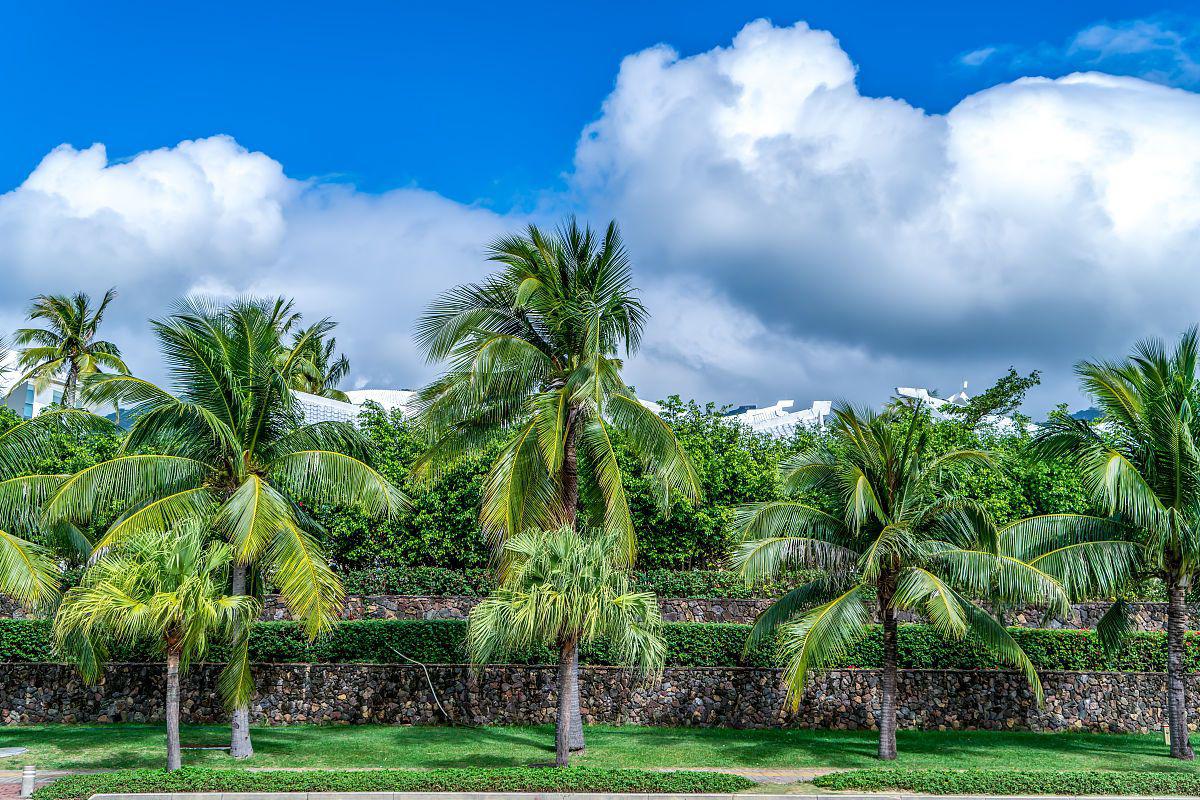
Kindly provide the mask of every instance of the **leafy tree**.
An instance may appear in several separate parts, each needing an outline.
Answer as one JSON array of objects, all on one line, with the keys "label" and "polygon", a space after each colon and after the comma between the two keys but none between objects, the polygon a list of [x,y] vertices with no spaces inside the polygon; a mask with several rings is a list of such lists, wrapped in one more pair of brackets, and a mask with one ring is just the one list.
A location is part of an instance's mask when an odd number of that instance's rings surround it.
[{"label": "leafy tree", "polygon": [[321,540],[330,559],[341,569],[435,566],[459,569],[482,568],[490,562],[491,551],[479,532],[478,519],[485,473],[498,456],[504,439],[498,435],[471,452],[469,456],[443,471],[435,480],[415,480],[410,469],[429,445],[422,431],[398,409],[388,412],[369,402],[360,414],[358,426],[372,444],[374,467],[409,498],[409,504],[388,520],[376,520],[356,508],[320,507],[312,510],[324,529]]},{"label": "leafy tree", "polygon": [[67,591],[55,620],[55,637],[61,651],[72,655],[89,684],[99,680],[110,645],[156,642],[166,655],[166,682],[167,770],[181,768],[180,723],[180,673],[186,671],[192,661],[202,659],[212,638],[237,642],[218,684],[229,705],[248,704],[253,691],[248,652],[248,630],[260,612],[260,604],[250,596],[226,594],[233,549],[226,543],[206,542],[204,528],[188,522],[182,530],[141,533],[104,552],[86,572],[82,584]]},{"label": "leafy tree", "polygon": [[[1120,538],[1128,527],[1143,545],[1145,568],[1162,578],[1168,593],[1167,626],[1168,724],[1172,757],[1190,760],[1195,756],[1189,741],[1184,670],[1184,635],[1188,625],[1186,593],[1200,571],[1200,443],[1196,415],[1200,384],[1197,373],[1200,351],[1197,328],[1188,329],[1170,353],[1160,340],[1139,342],[1131,356],[1121,362],[1081,362],[1075,367],[1083,388],[1104,412],[1102,428],[1062,415],[1054,415],[1037,439],[1046,455],[1071,459],[1090,495],[1115,519],[1085,516],[1060,520],[1059,525],[1110,531],[1112,538]],[[1112,641],[1126,630],[1124,603],[1116,602],[1099,627]]]},{"label": "leafy tree", "polygon": [[40,505],[70,477],[60,472],[39,472],[38,467],[51,461],[55,442],[61,438],[80,439],[90,429],[109,425],[107,421],[83,411],[56,409],[26,421],[6,411],[0,417],[0,592],[31,608],[40,609],[52,607],[59,597],[59,555],[69,556],[90,550],[90,544],[73,524],[46,525],[39,519]]},{"label": "leafy tree", "polygon": [[1068,594],[1054,578],[1000,551],[995,526],[982,504],[956,495],[947,468],[965,463],[991,467],[990,456],[978,450],[953,450],[938,456],[931,455],[928,429],[917,410],[908,411],[905,425],[894,424],[896,412],[860,412],[843,405],[835,407],[830,438],[786,460],[782,467],[785,489],[796,494],[819,489],[833,491],[841,502],[840,513],[832,514],[806,503],[793,500],[745,505],[735,523],[743,541],[733,553],[733,562],[749,580],[760,580],[794,564],[822,568],[827,573],[786,593],[755,622],[750,639],[756,643],[780,626],[790,698],[798,704],[809,670],[835,661],[863,636],[877,608],[883,632],[879,758],[896,758],[897,611],[920,611],[937,631],[957,639],[973,633],[1003,660],[1022,670],[1040,702],[1043,690],[1031,662],[1001,624],[970,598],[992,596],[1004,602],[1047,601],[1052,612],[1067,613]]},{"label": "leafy tree", "polygon": [[[647,314],[632,285],[629,260],[614,221],[601,236],[571,220],[551,236],[531,225],[524,235],[503,237],[491,245],[489,258],[502,268],[482,283],[458,286],[435,301],[417,323],[417,343],[431,361],[448,361],[448,371],[419,393],[418,407],[434,441],[415,467],[421,477],[437,476],[502,430],[507,434],[503,449],[485,479],[480,518],[484,532],[497,543],[526,530],[574,526],[581,509],[580,477],[591,482],[599,506],[594,513],[604,529],[620,533],[627,562],[633,564],[637,545],[615,439],[620,435],[661,487],[664,505],[674,493],[695,500],[700,496],[695,471],[669,426],[639,400],[622,379],[619,350],[631,355],[638,347]],[[583,747],[582,724],[573,730],[573,750]]]},{"label": "leafy tree", "polygon": [[17,386],[32,379],[40,390],[59,377],[64,381],[63,406],[76,407],[77,391],[81,378],[109,369],[128,374],[128,369],[122,360],[119,348],[111,342],[95,339],[108,306],[116,296],[116,289],[108,289],[97,308],[92,309],[89,295],[81,292],[69,297],[64,295],[40,295],[34,299],[28,315],[31,321],[44,320],[45,328],[22,328],[14,333],[14,343],[21,348],[17,364],[24,372],[13,386]]},{"label": "leafy tree", "polygon": [[579,712],[575,669],[578,647],[601,638],[607,640],[618,663],[636,667],[647,677],[661,672],[667,648],[662,637],[662,620],[654,595],[633,590],[624,551],[626,545],[620,531],[589,531],[582,535],[568,525],[553,531],[530,531],[508,538],[504,545],[506,569],[497,589],[470,611],[468,626],[468,647],[474,663],[490,664],[535,646],[550,646],[559,653],[558,706],[556,725],[556,765],[569,765],[569,731]]},{"label": "leafy tree", "polygon": [[[278,310],[287,303],[241,300],[222,307],[194,298],[182,302],[170,317],[152,322],[175,393],[130,375],[97,375],[86,386],[89,401],[134,404],[135,421],[117,456],[73,474],[49,499],[44,516],[51,523],[84,522],[99,511],[118,504],[122,512],[96,545],[99,550],[141,534],[172,528],[189,521],[212,531],[233,545],[232,594],[242,595],[252,587],[248,579],[266,573],[311,637],[329,628],[341,612],[344,590],[319,548],[320,527],[305,509],[321,503],[356,508],[383,518],[395,514],[405,501],[401,493],[368,463],[369,444],[351,423],[323,422],[305,425],[285,377],[289,368],[279,336]],[[247,706],[239,705],[234,714],[233,756],[251,755]]]},{"label": "leafy tree", "polygon": [[948,414],[960,417],[970,426],[975,427],[988,416],[1006,416],[1014,414],[1020,407],[1027,392],[1041,383],[1040,371],[1034,370],[1027,376],[1022,376],[1011,366],[1005,375],[998,379],[995,384],[983,392],[969,399],[964,406],[943,406],[941,410]]},{"label": "leafy tree", "polygon": [[704,502],[682,499],[665,509],[660,501],[661,493],[653,476],[645,474],[635,454],[619,435],[616,445],[634,527],[638,534],[638,568],[668,567],[683,569],[722,566],[729,544],[729,528],[736,506],[753,501],[779,499],[781,488],[777,467],[781,459],[806,443],[811,444],[818,433],[801,429],[791,441],[756,433],[722,415],[714,404],[701,406],[694,402],[685,403],[676,395],[661,402],[661,417],[671,428],[684,453],[694,468]]}]

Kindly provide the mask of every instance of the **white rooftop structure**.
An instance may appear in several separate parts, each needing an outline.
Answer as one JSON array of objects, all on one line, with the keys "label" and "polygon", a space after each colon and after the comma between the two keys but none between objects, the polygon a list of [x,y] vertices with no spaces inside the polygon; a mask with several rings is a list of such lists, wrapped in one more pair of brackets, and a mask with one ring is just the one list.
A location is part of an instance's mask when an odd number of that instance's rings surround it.
[{"label": "white rooftop structure", "polygon": [[753,408],[728,416],[729,419],[740,423],[748,427],[753,431],[779,438],[792,436],[799,427],[823,427],[832,407],[832,401],[826,400],[814,401],[810,407],[796,411],[789,411],[794,405],[794,400],[780,400],[772,406],[764,408]]},{"label": "white rooftop structure", "polygon": [[356,422],[365,403],[372,402],[382,407],[384,411],[401,410],[404,416],[411,416],[410,403],[416,393],[409,390],[383,389],[366,389],[345,392],[352,402],[346,402],[298,391],[294,393],[301,407],[306,423],[330,421]]},{"label": "white rooftop structure", "polygon": [[[933,416],[939,419],[948,419],[951,415],[946,413],[945,406],[950,405],[959,407],[966,406],[971,397],[967,394],[968,382],[964,380],[962,390],[946,398],[937,397],[926,388],[920,387],[896,387],[895,392],[897,396],[914,400],[929,410]],[[981,424],[992,428],[1001,433],[1011,433],[1017,431],[1017,422],[1010,416],[989,415],[982,417]],[[1032,432],[1037,430],[1037,426],[1031,423],[1026,425],[1026,429]]]}]

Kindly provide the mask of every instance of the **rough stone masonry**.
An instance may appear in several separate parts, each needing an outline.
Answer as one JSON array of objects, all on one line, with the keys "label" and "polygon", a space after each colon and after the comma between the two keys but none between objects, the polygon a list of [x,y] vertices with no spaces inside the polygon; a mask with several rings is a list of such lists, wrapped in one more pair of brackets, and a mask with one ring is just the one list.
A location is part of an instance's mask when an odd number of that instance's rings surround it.
[{"label": "rough stone masonry", "polygon": [[[345,664],[262,664],[256,666],[257,697],[252,711],[255,722],[279,725],[303,723],[498,724],[553,722],[555,667],[493,666],[476,672],[463,665],[429,666],[430,679],[450,719],[440,711],[421,668],[407,665]],[[609,667],[583,668],[581,702],[586,720],[594,723],[747,728],[771,727],[869,729],[876,725],[878,671],[842,670],[816,674],[796,711],[787,704],[780,670],[745,668],[671,668],[654,685],[644,686],[628,671]],[[1164,720],[1165,675],[1156,673],[1044,672],[1045,705],[1040,709],[1020,674],[1006,671],[903,670],[900,681],[900,727],[935,729],[1158,732]],[[155,664],[111,664],[98,685],[87,687],[69,665],[0,663],[0,711],[6,724],[100,721],[148,721],[162,718],[163,666]],[[182,710],[186,722],[219,722],[228,718],[215,691],[219,665],[197,665],[184,679]],[[1192,718],[1199,716],[1200,676],[1189,677]]]}]

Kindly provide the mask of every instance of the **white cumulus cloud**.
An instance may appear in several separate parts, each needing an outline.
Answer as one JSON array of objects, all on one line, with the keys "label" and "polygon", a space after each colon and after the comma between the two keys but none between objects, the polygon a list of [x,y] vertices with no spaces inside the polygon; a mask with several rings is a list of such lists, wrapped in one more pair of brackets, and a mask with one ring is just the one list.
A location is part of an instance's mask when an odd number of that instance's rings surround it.
[{"label": "white cumulus cloud", "polygon": [[[1198,316],[1180,297],[1197,289],[1196,248],[1200,220],[1200,96],[1149,82],[1094,73],[1017,80],[966,98],[946,115],[931,115],[900,100],[865,96],[857,89],[852,61],[830,34],[800,24],[784,29],[759,20],[743,29],[730,45],[686,58],[661,45],[626,58],[600,118],[585,131],[577,148],[575,182],[591,207],[622,219],[632,244],[663,285],[704,283],[712,296],[706,319],[722,314],[753,330],[746,317],[786,341],[759,382],[761,395],[790,384],[798,395],[877,397],[895,382],[951,385],[964,376],[980,381],[1012,364],[1049,371],[1046,399],[1070,392],[1069,364],[1082,356],[1120,352],[1138,335],[1175,332]],[[737,350],[725,324],[710,322],[715,345],[695,350],[715,377]],[[670,347],[676,328],[656,325],[650,346]],[[821,360],[814,352],[847,353],[858,355]],[[723,377],[706,384],[718,394]]]}]

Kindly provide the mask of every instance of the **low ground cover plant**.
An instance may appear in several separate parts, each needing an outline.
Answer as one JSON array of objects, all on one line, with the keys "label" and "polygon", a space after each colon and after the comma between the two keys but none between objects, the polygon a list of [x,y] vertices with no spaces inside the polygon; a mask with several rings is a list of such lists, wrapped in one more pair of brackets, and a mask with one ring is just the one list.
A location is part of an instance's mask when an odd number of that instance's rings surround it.
[{"label": "low ground cover plant", "polygon": [[253,771],[188,767],[172,772],[154,769],[121,770],[97,774],[68,776],[40,789],[34,795],[35,800],[84,800],[98,793],[255,792],[382,791],[386,792],[441,791],[696,793],[731,793],[750,788],[755,783],[739,776],[713,772],[658,772],[629,769],[608,769],[580,767],[557,769],[529,768],[461,768],[428,770],[316,771]]},{"label": "low ground cover plant", "polygon": [[1148,796],[1200,794],[1200,775],[1188,772],[1139,772],[1020,770],[1000,769],[858,769],[821,776],[812,780],[815,785],[824,789],[870,791],[893,790],[940,795],[967,794],[1009,795],[1032,794],[1067,795],[1137,795]]}]

